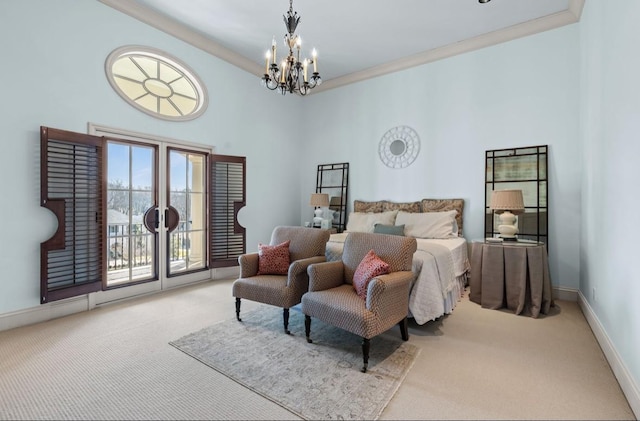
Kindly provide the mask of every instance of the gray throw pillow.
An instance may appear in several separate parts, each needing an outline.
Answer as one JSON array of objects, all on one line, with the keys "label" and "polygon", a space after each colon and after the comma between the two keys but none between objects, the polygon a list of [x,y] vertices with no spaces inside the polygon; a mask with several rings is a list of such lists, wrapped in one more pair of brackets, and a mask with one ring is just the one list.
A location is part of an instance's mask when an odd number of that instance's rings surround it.
[{"label": "gray throw pillow", "polygon": [[387,225],[379,223],[374,224],[374,233],[387,234],[393,235],[404,236],[404,229],[405,225]]}]

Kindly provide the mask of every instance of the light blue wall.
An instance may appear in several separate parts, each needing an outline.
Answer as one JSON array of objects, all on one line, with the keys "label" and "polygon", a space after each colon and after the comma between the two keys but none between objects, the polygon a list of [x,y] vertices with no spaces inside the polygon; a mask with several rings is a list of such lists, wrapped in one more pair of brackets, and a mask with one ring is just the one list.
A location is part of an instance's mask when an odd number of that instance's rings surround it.
[{"label": "light blue wall", "polygon": [[[274,224],[296,223],[300,219],[299,182],[292,176],[300,171],[297,157],[301,150],[301,141],[281,124],[283,113],[296,122],[298,98],[282,98],[260,86],[259,78],[245,72],[96,1],[58,0],[11,0],[0,4],[0,39],[2,94],[0,105],[3,135],[0,139],[0,195],[2,202],[0,217],[4,224],[0,241],[0,314],[39,305],[39,281],[40,243],[50,237],[56,228],[53,216],[39,206],[39,125],[86,133],[89,122],[214,146],[217,153],[247,156],[247,206],[240,214],[247,231],[248,250],[256,250],[258,242],[268,242]],[[167,122],[146,115],[130,106],[115,93],[105,78],[104,63],[109,53],[118,47],[130,44],[146,45],[163,50],[187,63],[203,80],[210,94],[209,108],[200,118],[188,122]]]},{"label": "light blue wall", "polygon": [[[544,144],[549,144],[550,266],[554,287],[580,290],[594,311],[633,385],[637,399],[640,380],[640,307],[637,303],[640,290],[636,268],[638,228],[634,216],[640,208],[639,182],[640,178],[640,55],[636,54],[640,31],[636,18],[640,15],[640,2],[631,0],[611,2],[587,1],[580,23],[330,91],[311,96],[305,104],[305,124],[313,153],[306,154],[301,179],[301,214],[307,221],[310,214],[304,195],[315,187],[315,166],[321,163],[350,162],[350,203],[355,199],[408,201],[428,197],[461,197],[465,199],[465,238],[472,239],[483,236],[484,150]],[[377,157],[379,139],[389,128],[399,125],[410,125],[421,136],[422,150],[413,165],[400,171],[386,168]]]},{"label": "light blue wall", "polygon": [[638,301],[640,286],[637,269],[638,249],[636,242],[640,232],[635,216],[640,208],[640,93],[640,57],[637,52],[640,29],[636,17],[640,15],[640,2],[633,0],[621,0],[614,2],[587,2],[581,22],[581,112],[582,163],[584,175],[582,179],[582,207],[580,263],[581,269],[581,292],[587,300],[633,379],[637,389],[640,385],[640,308]]},{"label": "light blue wall", "polygon": [[[307,198],[314,188],[317,163],[350,162],[350,199],[403,201],[431,197],[461,197],[465,199],[465,236],[470,239],[483,237],[484,150],[545,144],[550,145],[550,263],[554,286],[579,289],[591,305],[636,384],[640,381],[640,306],[634,303],[640,292],[633,263],[636,257],[634,217],[638,206],[640,107],[640,60],[636,52],[640,29],[634,19],[640,13],[640,2],[630,0],[587,2],[581,23],[304,98],[280,97],[261,88],[257,78],[96,1],[58,0],[2,1],[0,20],[3,92],[0,167],[0,217],[5,222],[0,248],[0,315],[39,305],[39,245],[56,229],[52,216],[39,207],[39,125],[84,132],[89,122],[211,145],[220,153],[247,156],[248,205],[240,216],[248,231],[248,249],[268,240],[273,224],[296,224],[312,217]],[[212,98],[205,114],[194,121],[178,123],[159,121],[132,108],[116,95],[104,78],[104,60],[113,49],[128,44],[140,44],[162,49],[188,63],[204,81]],[[377,159],[379,137],[396,125],[410,125],[421,137],[422,149],[414,165],[402,170],[390,170]],[[296,129],[293,133],[282,124],[284,114]]]},{"label": "light blue wall", "polygon": [[[301,191],[312,192],[315,185],[315,165],[321,163],[350,162],[349,199],[411,201],[426,198],[465,198],[464,233],[468,240],[483,238],[485,150],[524,146],[549,145],[550,267],[553,285],[577,290],[579,283],[580,180],[578,43],[579,31],[577,24],[558,29],[311,96],[305,104],[306,129],[313,153],[306,156]],[[416,130],[421,139],[421,150],[415,162],[405,169],[389,169],[378,158],[378,143],[387,129],[405,124]],[[305,217],[311,212],[303,199],[301,214]]]}]

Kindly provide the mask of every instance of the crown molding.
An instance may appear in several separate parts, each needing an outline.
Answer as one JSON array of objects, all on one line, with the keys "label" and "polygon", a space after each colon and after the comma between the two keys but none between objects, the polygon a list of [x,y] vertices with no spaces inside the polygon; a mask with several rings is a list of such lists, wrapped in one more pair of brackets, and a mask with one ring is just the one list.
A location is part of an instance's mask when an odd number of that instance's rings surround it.
[{"label": "crown molding", "polygon": [[560,12],[471,38],[462,41],[457,43],[444,46],[398,60],[333,79],[325,81],[313,90],[312,94],[317,94],[321,92],[365,80],[440,60],[513,40],[578,22],[581,16],[585,0],[570,0],[568,9]]},{"label": "crown molding", "polygon": [[585,2],[585,0],[570,0],[569,3],[568,9],[570,13],[572,13],[575,17],[575,21],[577,22],[580,20],[584,6]]},{"label": "crown molding", "polygon": [[102,3],[179,39],[250,73],[262,76],[263,70],[263,66],[236,53],[215,42],[196,31],[186,26],[151,9],[147,8],[129,0],[98,0]]},{"label": "crown molding", "polygon": [[[310,94],[314,95],[324,91],[414,67],[524,37],[578,22],[581,16],[585,0],[569,0],[569,4],[566,10],[462,41],[413,55],[405,58],[329,80],[323,80],[322,85],[316,87]],[[263,67],[255,62],[244,57],[228,49],[186,26],[175,21],[159,13],[138,4],[130,0],[98,0],[102,3],[184,41],[231,64],[259,77],[263,75]]]}]

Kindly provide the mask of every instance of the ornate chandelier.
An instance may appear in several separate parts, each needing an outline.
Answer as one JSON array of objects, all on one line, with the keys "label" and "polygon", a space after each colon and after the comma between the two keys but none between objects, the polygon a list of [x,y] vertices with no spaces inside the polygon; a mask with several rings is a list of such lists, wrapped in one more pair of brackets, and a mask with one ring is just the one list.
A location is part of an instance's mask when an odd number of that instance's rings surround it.
[{"label": "ornate chandelier", "polygon": [[[285,46],[289,48],[289,55],[281,62],[281,69],[277,64],[275,36],[273,39],[271,49],[266,53],[265,66],[265,73],[261,79],[264,86],[271,90],[278,90],[284,95],[288,92],[302,95],[306,95],[309,91],[322,83],[321,78],[317,70],[317,54],[314,48],[312,52],[312,60],[306,59],[300,61],[301,38],[294,33],[300,20],[298,13],[293,11],[292,4],[293,0],[290,0],[290,4],[289,11],[284,16],[284,22],[288,32],[284,37]],[[313,72],[309,78],[308,66],[313,64]],[[294,55],[294,47],[296,51]]]}]

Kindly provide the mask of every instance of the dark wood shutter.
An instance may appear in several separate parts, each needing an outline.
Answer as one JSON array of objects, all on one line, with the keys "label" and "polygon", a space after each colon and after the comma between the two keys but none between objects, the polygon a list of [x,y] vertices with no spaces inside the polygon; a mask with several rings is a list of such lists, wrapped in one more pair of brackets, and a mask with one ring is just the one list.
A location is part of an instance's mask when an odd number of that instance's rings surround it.
[{"label": "dark wood shutter", "polygon": [[238,211],[246,205],[246,157],[211,155],[210,162],[210,267],[214,268],[234,266],[238,266],[238,256],[246,252],[246,237],[245,228],[240,225],[237,220]]},{"label": "dark wood shutter", "polygon": [[41,244],[41,303],[53,301],[101,290],[104,273],[104,219],[105,190],[103,185],[104,175],[104,138],[45,127],[41,127],[41,205],[54,213],[58,220],[58,228],[53,237]]}]

